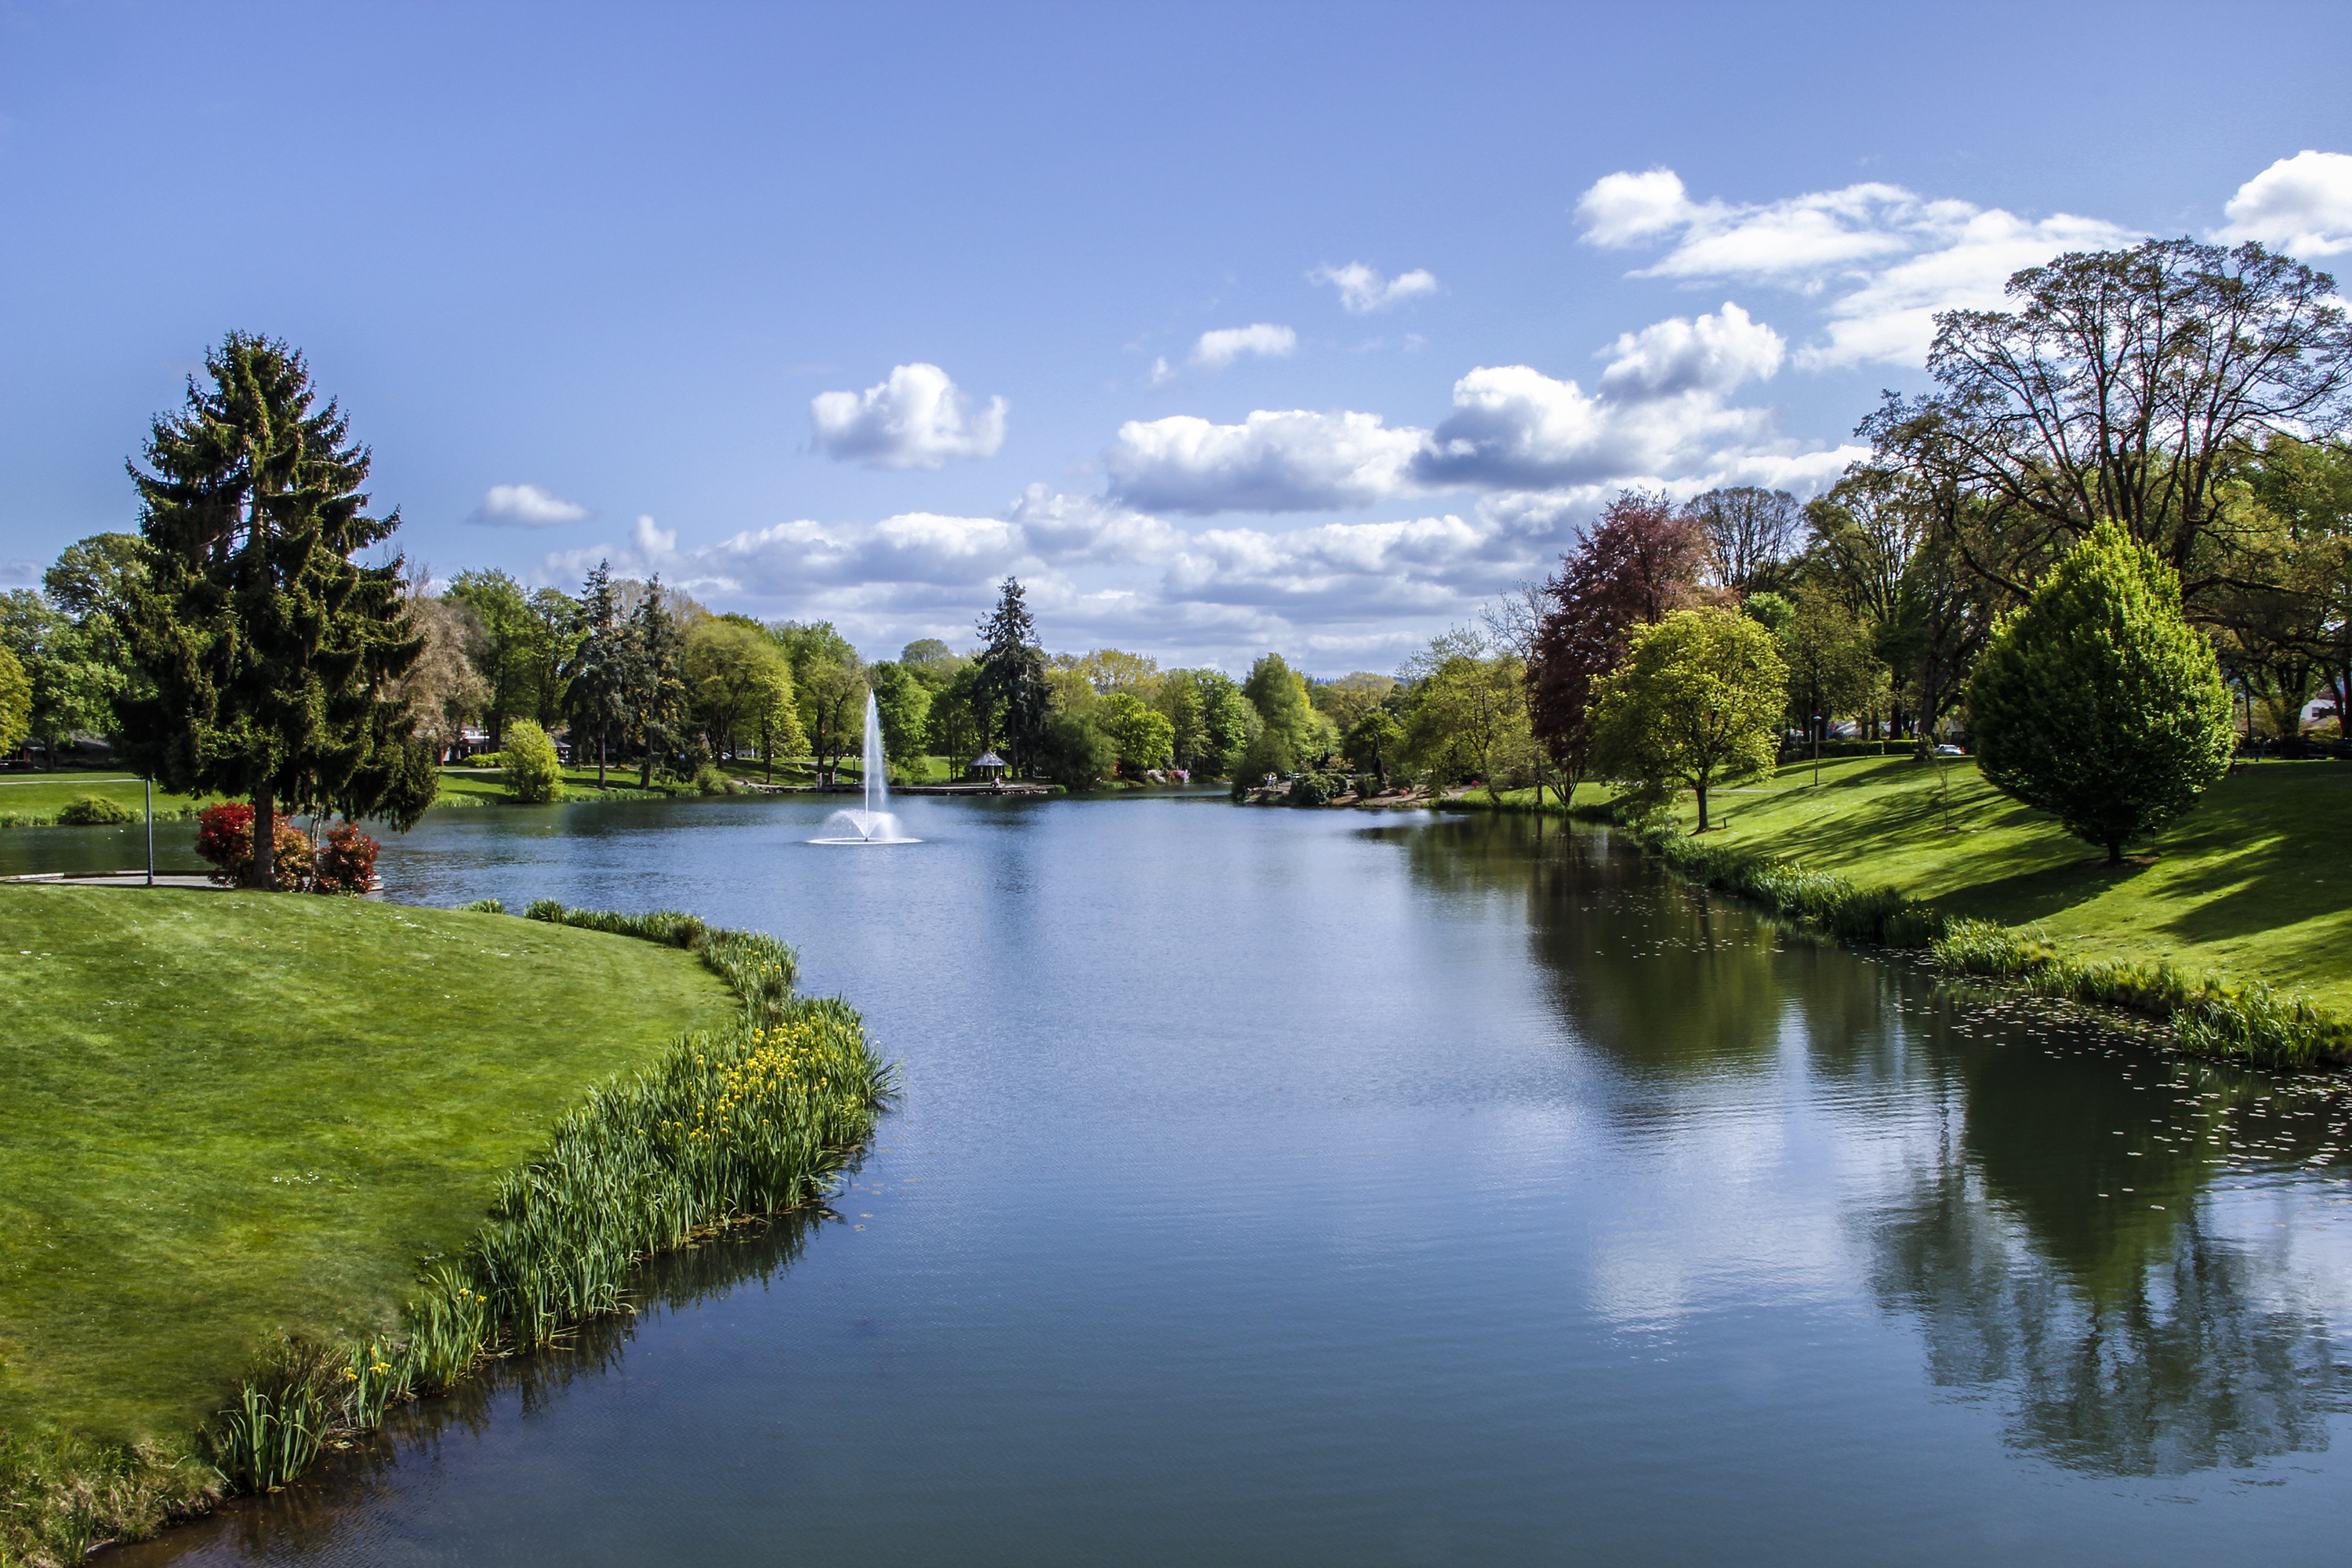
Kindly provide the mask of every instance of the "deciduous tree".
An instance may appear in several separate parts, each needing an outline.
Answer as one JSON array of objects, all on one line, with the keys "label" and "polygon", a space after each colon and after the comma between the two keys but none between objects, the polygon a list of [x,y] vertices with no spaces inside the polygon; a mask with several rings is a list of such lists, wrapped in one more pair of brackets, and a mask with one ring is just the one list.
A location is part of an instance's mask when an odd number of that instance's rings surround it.
[{"label": "deciduous tree", "polygon": [[702,620],[687,634],[683,656],[683,676],[690,700],[714,750],[733,756],[740,734],[753,726],[752,716],[761,695],[780,673],[789,683],[790,665],[782,651],[760,624],[740,616],[723,616]]},{"label": "deciduous tree", "polygon": [[2132,539],[2119,522],[2102,522],[2050,573],[2023,608],[2002,621],[1977,666],[1968,691],[1978,760],[1985,779],[2011,795],[2056,816],[2070,833],[2106,847],[2110,863],[2121,861],[2124,847],[2178,816],[2225,772],[2231,743],[2228,698],[2210,644],[2183,619],[2179,575],[2157,551]]},{"label": "deciduous tree", "polygon": [[1894,395],[1862,428],[1888,458],[1984,493],[1997,510],[2002,552],[1970,552],[1971,563],[2023,595],[2033,574],[2103,522],[2112,522],[2174,569],[2192,606],[2239,573],[2244,542],[2221,503],[2235,464],[2273,433],[2329,433],[2342,426],[2352,384],[2352,332],[2330,277],[2251,242],[2231,249],[2179,239],[2149,241],[2126,249],[2066,255],[2009,279],[2010,310],[1942,312],[1927,365],[1942,389],[1909,403]]},{"label": "deciduous tree", "polygon": [[1591,761],[1596,772],[1631,782],[1635,798],[1663,805],[1676,787],[1689,787],[1696,799],[1699,832],[1709,828],[1709,789],[1769,773],[1777,753],[1776,726],[1786,700],[1788,673],[1770,636],[1759,624],[1726,608],[1674,611],[1658,624],[1633,628],[1624,663],[1600,684],[1593,705]]},{"label": "deciduous tree", "polygon": [[1711,544],[1711,561],[1718,582],[1742,595],[1776,587],[1784,566],[1796,553],[1801,518],[1796,499],[1789,492],[1752,487],[1711,489],[1687,502],[1683,512],[1705,529]]},{"label": "deciduous tree", "polygon": [[31,705],[31,688],[21,664],[7,647],[0,645],[0,753],[13,751],[22,743],[29,730]]},{"label": "deciduous tree", "polygon": [[785,623],[771,627],[790,659],[800,721],[814,764],[829,782],[845,756],[863,749],[864,708],[867,691],[863,665],[855,647],[829,622]]},{"label": "deciduous tree", "polygon": [[1105,696],[1092,721],[1116,748],[1119,763],[1136,773],[1167,765],[1173,752],[1174,725],[1129,691],[1119,690]]},{"label": "deciduous tree", "polygon": [[1543,585],[1551,605],[1538,630],[1528,678],[1534,692],[1531,715],[1534,732],[1564,773],[1563,792],[1571,793],[1583,770],[1591,736],[1588,719],[1598,683],[1622,661],[1633,626],[1657,624],[1672,612],[1702,602],[1701,573],[1709,558],[1710,544],[1701,525],[1671,507],[1664,495],[1626,489],[1612,501],[1576,547],[1563,555],[1559,571]]},{"label": "deciduous tree", "polygon": [[886,756],[894,763],[911,767],[924,752],[929,730],[932,691],[920,677],[902,662],[882,661],[867,668],[867,679],[875,697]]}]

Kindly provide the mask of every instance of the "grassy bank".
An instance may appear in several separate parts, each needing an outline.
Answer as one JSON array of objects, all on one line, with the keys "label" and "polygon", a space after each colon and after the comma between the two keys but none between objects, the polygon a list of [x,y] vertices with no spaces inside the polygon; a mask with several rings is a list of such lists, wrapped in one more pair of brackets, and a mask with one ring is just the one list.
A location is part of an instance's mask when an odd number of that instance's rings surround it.
[{"label": "grassy bank", "polygon": [[211,1415],[218,1390],[277,1336],[352,1334],[390,1322],[409,1291],[417,1258],[457,1250],[478,1223],[490,1176],[524,1160],[587,1083],[646,1059],[684,1029],[721,1021],[732,1008],[726,986],[687,953],[510,919],[277,894],[31,887],[0,888],[0,1055],[10,1090],[0,1101],[0,1419],[11,1432],[47,1425],[121,1439],[178,1436]]},{"label": "grassy bank", "polygon": [[[2257,763],[2218,784],[2194,809],[2122,867],[1989,786],[1964,758],[1936,766],[1902,757],[1825,761],[1817,785],[1810,762],[1784,768],[1761,784],[1711,796],[1714,832],[1651,844],[1691,875],[1851,936],[1920,942],[1941,928],[1938,962],[1958,972],[2019,980],[2048,992],[2172,1017],[2188,1046],[2294,1065],[2352,1056],[2352,977],[2334,957],[2352,933],[2352,858],[2336,826],[2352,800],[2352,764],[2326,762]],[[1605,805],[1607,791],[1589,785],[1577,793],[1579,814]],[[1503,809],[1533,809],[1530,792],[1505,795]],[[1696,810],[1685,802],[1675,816],[1681,829],[1695,827]],[[1465,798],[1457,807],[1491,808],[1483,799]]]},{"label": "grassy bank", "polygon": [[1823,767],[1822,786],[1813,787],[1810,765],[1784,769],[1758,792],[1722,795],[1711,804],[1723,831],[1706,837],[1864,882],[1886,884],[1951,916],[2039,929],[2054,947],[2109,960],[2219,973],[2303,994],[2335,1014],[2352,1015],[2352,974],[2340,957],[2352,935],[2352,845],[2342,826],[2352,805],[2352,763],[2261,763],[2221,782],[2189,812],[2120,867],[2106,867],[2101,850],[2066,835],[2048,817],[1994,792],[1967,759],[1948,761],[1940,787],[1933,767],[1906,759],[1864,759]]},{"label": "grassy bank", "polygon": [[137,1526],[229,1480],[265,1486],[298,1470],[331,1430],[371,1425],[385,1400],[445,1385],[485,1355],[542,1343],[563,1324],[614,1307],[631,1260],[699,1230],[804,1201],[870,1126],[881,1073],[846,1007],[792,999],[790,952],[766,938],[710,931],[686,917],[586,917],[542,907],[538,920],[308,898],[35,888],[0,889],[0,1005],[12,1090],[0,1103],[0,1561],[68,1556],[77,1539]]}]

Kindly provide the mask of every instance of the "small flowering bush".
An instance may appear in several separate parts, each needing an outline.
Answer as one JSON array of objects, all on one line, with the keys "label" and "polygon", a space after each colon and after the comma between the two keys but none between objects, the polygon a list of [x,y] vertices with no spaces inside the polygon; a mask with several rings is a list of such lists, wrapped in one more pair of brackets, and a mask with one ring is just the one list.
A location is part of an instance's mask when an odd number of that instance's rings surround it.
[{"label": "small flowering bush", "polygon": [[[210,879],[226,887],[243,884],[253,863],[253,809],[248,803],[233,802],[200,809],[195,849],[214,868]],[[312,849],[309,838],[285,816],[275,819],[273,868],[275,884],[278,890],[299,890],[309,884],[312,871]]]},{"label": "small flowering bush", "polygon": [[381,845],[347,820],[328,833],[317,849],[310,891],[325,894],[360,894],[374,890],[379,886],[374,868]]}]

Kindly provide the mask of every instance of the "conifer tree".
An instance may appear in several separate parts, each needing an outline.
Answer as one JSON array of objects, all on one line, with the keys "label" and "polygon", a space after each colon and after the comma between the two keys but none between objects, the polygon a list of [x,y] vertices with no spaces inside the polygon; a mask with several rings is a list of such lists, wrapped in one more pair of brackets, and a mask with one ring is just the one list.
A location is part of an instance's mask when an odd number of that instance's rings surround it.
[{"label": "conifer tree", "polygon": [[142,533],[152,552],[144,578],[128,584],[127,643],[153,689],[119,704],[126,748],[133,764],[174,792],[247,795],[254,806],[253,887],[275,887],[275,821],[281,813],[327,809],[383,815],[404,827],[428,805],[409,756],[411,721],[385,688],[418,658],[424,644],[402,608],[402,562],[361,567],[351,556],[389,538],[400,519],[365,514],[369,450],[350,439],[347,419],[333,401],[318,409],[303,357],[281,342],[233,331],[205,358],[206,385],[190,377],[183,410],[154,421],[142,467],[128,464],[142,501]]},{"label": "conifer tree", "polygon": [[1034,625],[1017,578],[1006,578],[996,608],[975,626],[983,642],[974,689],[984,737],[1001,740],[1016,772],[1024,752],[1041,738],[1049,716],[1043,650],[1037,647]]},{"label": "conifer tree", "polygon": [[644,744],[639,788],[650,787],[656,754],[667,755],[681,747],[688,699],[683,671],[685,635],[677,617],[664,605],[657,574],[650,583],[627,626],[632,658],[628,691],[630,718]]},{"label": "conifer tree", "polygon": [[595,745],[599,788],[605,786],[610,737],[615,729],[626,730],[629,689],[633,679],[631,639],[621,614],[606,561],[601,561],[589,574],[578,599],[580,640],[561,670],[575,742],[592,737]]}]

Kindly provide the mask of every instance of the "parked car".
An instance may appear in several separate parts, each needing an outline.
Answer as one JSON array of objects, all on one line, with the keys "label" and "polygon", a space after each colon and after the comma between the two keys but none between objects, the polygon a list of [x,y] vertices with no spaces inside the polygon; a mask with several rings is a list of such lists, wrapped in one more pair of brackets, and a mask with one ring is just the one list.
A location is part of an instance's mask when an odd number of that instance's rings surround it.
[{"label": "parked car", "polygon": [[1961,756],[1965,754],[1960,746],[1948,742],[1938,744],[1935,749],[1937,754],[1943,756]]}]

